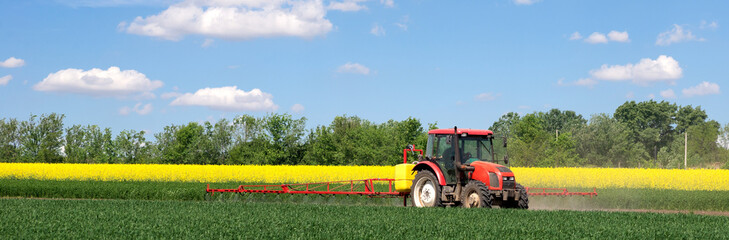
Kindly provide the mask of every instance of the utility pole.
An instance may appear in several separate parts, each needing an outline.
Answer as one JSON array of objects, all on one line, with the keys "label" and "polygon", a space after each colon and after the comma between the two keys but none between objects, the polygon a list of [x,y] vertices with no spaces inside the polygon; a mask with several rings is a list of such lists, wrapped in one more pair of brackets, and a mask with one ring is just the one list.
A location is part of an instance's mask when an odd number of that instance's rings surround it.
[{"label": "utility pole", "polygon": [[555,140],[558,140],[559,134],[559,130],[557,129],[556,128],[555,133],[556,137]]},{"label": "utility pole", "polygon": [[685,138],[684,155],[684,165],[686,171],[687,168],[687,131],[685,131]]}]

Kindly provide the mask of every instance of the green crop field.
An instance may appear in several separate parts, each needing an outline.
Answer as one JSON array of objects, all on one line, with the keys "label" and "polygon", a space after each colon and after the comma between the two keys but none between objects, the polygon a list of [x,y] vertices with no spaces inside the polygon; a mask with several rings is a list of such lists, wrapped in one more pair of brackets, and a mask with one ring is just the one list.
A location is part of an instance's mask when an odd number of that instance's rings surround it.
[{"label": "green crop field", "polygon": [[[0,179],[0,197],[66,198],[85,199],[125,199],[148,200],[182,200],[203,201],[205,184],[185,182],[146,182],[124,181],[69,181],[14,179]],[[598,189],[599,196],[594,198],[582,197],[532,196],[531,201],[532,208],[593,209],[653,209],[688,210],[729,211],[729,191],[695,191],[644,189],[611,189]],[[366,197],[352,196],[335,196],[302,195],[250,194],[242,197],[230,194],[216,195],[216,200],[250,202],[312,203],[320,204],[341,205],[365,205],[398,206],[402,204],[401,199],[371,199]],[[225,188],[233,188],[242,183],[215,183],[210,187]],[[569,189],[575,191],[592,191],[592,189]]]},{"label": "green crop field", "polygon": [[725,217],[683,214],[629,213],[622,212],[530,211],[503,209],[482,209],[436,208],[429,209],[375,206],[337,206],[308,204],[169,201],[119,200],[49,200],[27,199],[0,199],[0,219],[0,239],[55,238],[78,239],[124,238],[133,239],[145,238],[188,239],[271,239],[294,238],[337,239],[447,239],[486,238],[512,239],[543,238],[563,239],[568,238],[663,239],[689,238],[704,239],[719,239],[729,237],[729,218]]}]

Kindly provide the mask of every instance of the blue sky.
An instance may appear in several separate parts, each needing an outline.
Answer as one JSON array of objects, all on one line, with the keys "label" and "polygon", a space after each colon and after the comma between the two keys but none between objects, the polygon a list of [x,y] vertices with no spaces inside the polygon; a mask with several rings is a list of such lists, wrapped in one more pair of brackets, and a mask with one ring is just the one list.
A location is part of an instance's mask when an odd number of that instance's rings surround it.
[{"label": "blue sky", "polygon": [[66,114],[65,126],[94,124],[118,131],[125,129],[145,130],[154,133],[171,124],[231,118],[243,114],[261,116],[269,112],[286,113],[307,118],[309,127],[328,124],[338,115],[355,115],[379,123],[392,119],[399,120],[412,116],[426,123],[438,122],[439,127],[487,128],[505,112],[528,113],[556,108],[575,111],[587,117],[597,113],[611,113],[626,101],[665,100],[683,105],[699,105],[723,125],[729,122],[727,88],[729,69],[724,60],[729,52],[729,35],[726,30],[729,1],[568,1],[546,0],[447,1],[351,0],[338,1],[188,0],[184,1],[100,0],[76,0],[0,2],[0,103],[0,118],[27,119],[30,114],[57,113]]}]

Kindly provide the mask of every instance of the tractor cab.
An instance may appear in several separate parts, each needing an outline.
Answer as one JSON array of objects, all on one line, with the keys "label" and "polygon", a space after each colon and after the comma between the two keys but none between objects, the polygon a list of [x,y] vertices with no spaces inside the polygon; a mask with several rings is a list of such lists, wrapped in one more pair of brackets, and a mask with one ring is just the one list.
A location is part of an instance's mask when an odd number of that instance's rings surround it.
[{"label": "tractor cab", "polygon": [[[418,162],[410,165],[413,173],[417,172],[413,178],[411,187],[414,205],[420,207],[448,205],[470,207],[490,207],[494,204],[506,208],[528,208],[528,199],[525,188],[516,182],[514,174],[508,167],[509,162],[506,147],[506,138],[494,135],[491,130],[461,129],[455,127],[451,129],[437,129],[429,131],[429,135],[425,155],[420,157]],[[407,164],[400,164],[401,168],[406,169]]]},{"label": "tractor cab", "polygon": [[[506,150],[506,138],[494,135],[492,131],[487,130],[459,129],[459,148],[462,164],[469,164],[475,161],[483,161],[508,164],[508,158]],[[452,162],[455,157],[455,147],[453,143],[453,129],[437,129],[429,131],[426,153],[426,157],[443,161]]]},{"label": "tractor cab", "polygon": [[[492,131],[488,130],[462,129],[458,129],[458,144],[460,159],[460,163],[469,165],[477,161],[508,164],[508,158],[506,148],[506,138],[495,136]],[[437,129],[429,131],[429,135],[426,150],[425,157],[437,163],[442,170],[447,183],[453,185],[456,181],[456,171],[454,161],[456,156],[454,140],[454,129]]]}]

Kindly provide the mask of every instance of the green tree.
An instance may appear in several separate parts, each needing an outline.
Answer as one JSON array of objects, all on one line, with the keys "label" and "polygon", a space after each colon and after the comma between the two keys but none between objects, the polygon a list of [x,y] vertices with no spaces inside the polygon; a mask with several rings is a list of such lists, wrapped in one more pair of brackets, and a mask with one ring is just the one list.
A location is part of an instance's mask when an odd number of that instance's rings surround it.
[{"label": "green tree", "polygon": [[85,132],[86,144],[85,148],[86,158],[85,162],[90,163],[110,163],[114,162],[115,155],[112,137],[112,132],[110,128],[106,128],[102,131],[97,125],[92,125],[86,127],[83,131]]},{"label": "green tree", "polygon": [[543,128],[543,123],[541,119],[536,116],[536,114],[526,114],[514,127],[514,132],[516,137],[511,140],[509,146],[509,154],[515,166],[525,166],[529,167],[541,165],[541,162],[545,160],[545,153],[549,145],[549,136]]},{"label": "green tree", "polygon": [[540,112],[536,115],[541,121],[543,125],[545,131],[549,133],[555,133],[556,131],[565,132],[571,132],[584,126],[587,121],[581,115],[577,114],[573,111],[568,110],[564,111],[560,111],[559,109],[552,109],[547,112]]},{"label": "green tree", "polygon": [[207,154],[210,164],[224,164],[229,157],[229,152],[233,145],[233,134],[236,132],[235,127],[231,122],[225,119],[221,119],[214,125],[209,124],[211,123],[206,122],[206,135],[209,140],[208,142],[210,146]]},{"label": "green tree", "polygon": [[306,118],[294,119],[288,114],[272,114],[267,116],[264,125],[264,129],[272,146],[268,150],[268,162],[275,164],[298,164],[303,157],[302,139],[305,134],[305,126]]},{"label": "green tree", "polygon": [[152,153],[152,157],[156,162],[163,163],[179,163],[180,159],[180,155],[175,147],[177,134],[176,134],[181,127],[174,125],[165,126],[162,132],[154,134],[156,140],[156,144],[153,152]]},{"label": "green tree", "polygon": [[675,121],[676,125],[675,130],[679,133],[683,133],[690,127],[696,125],[702,124],[707,120],[708,116],[705,112],[699,105],[695,109],[690,105],[688,106],[684,106],[679,108],[675,116]]},{"label": "green tree", "polygon": [[674,104],[669,103],[664,101],[658,102],[652,100],[638,103],[634,101],[627,102],[617,108],[614,115],[615,119],[624,124],[630,129],[633,141],[642,143],[647,152],[651,153],[654,160],[657,159],[658,150],[673,140],[673,134],[674,130],[672,126],[678,107]]},{"label": "green tree", "polygon": [[20,126],[19,122],[15,119],[0,119],[0,162],[13,162],[18,161],[20,144]]},{"label": "green tree", "polygon": [[701,167],[709,167],[716,163],[724,162],[725,159],[720,158],[722,155],[717,144],[717,139],[719,134],[720,124],[714,120],[691,126],[687,129],[688,135],[688,145],[689,159],[691,163],[689,166],[694,165]]},{"label": "green tree", "polygon": [[601,113],[592,116],[588,124],[583,128],[577,131],[575,135],[576,143],[576,150],[580,157],[585,158],[585,163],[592,166],[609,167],[630,167],[645,166],[646,162],[649,157],[645,149],[640,142],[635,142],[631,136],[631,132],[629,128],[607,114]]},{"label": "green tree", "polygon": [[30,120],[22,122],[20,127],[22,150],[21,150],[24,161],[29,162],[38,162],[55,163],[62,162],[63,130],[63,119],[65,116],[52,113],[48,115],[43,115],[39,118],[35,115],[31,115]]},{"label": "green tree", "polygon": [[576,151],[576,140],[572,136],[572,132],[567,132],[562,134],[561,134],[554,140],[550,141],[549,148],[546,152],[546,156],[544,160],[539,163],[539,167],[573,167],[580,166],[584,163],[584,159],[579,156]]},{"label": "green tree", "polygon": [[66,157],[66,162],[75,163],[81,163],[86,162],[87,150],[88,146],[87,145],[88,138],[85,129],[80,125],[74,125],[71,127],[66,129],[65,142],[64,148]]},{"label": "green tree", "polygon": [[270,114],[261,118],[256,118],[246,115],[237,118],[234,122],[237,127],[240,135],[236,136],[236,141],[230,152],[231,162],[235,163],[276,164],[297,164],[301,163],[304,157],[305,145],[306,143],[304,137],[306,134],[305,126],[306,118],[294,119],[290,114]]},{"label": "green tree", "polygon": [[719,145],[721,147],[725,149],[729,149],[729,124],[728,122],[725,126],[720,129],[720,132],[718,137],[717,142]]},{"label": "green tree", "polygon": [[148,143],[144,136],[145,132],[143,131],[138,132],[134,130],[124,130],[118,134],[113,143],[115,150],[116,155],[118,163],[148,163]]},{"label": "green tree", "polygon": [[205,159],[200,159],[201,153],[200,148],[203,140],[203,132],[204,130],[202,126],[195,122],[191,122],[180,128],[175,134],[175,140],[172,146],[172,155],[167,158],[173,163],[190,164],[201,164],[205,163]]},{"label": "green tree", "polygon": [[504,136],[511,136],[515,125],[519,122],[520,118],[519,114],[514,112],[510,112],[501,116],[497,121],[493,123],[490,129],[496,134]]}]

